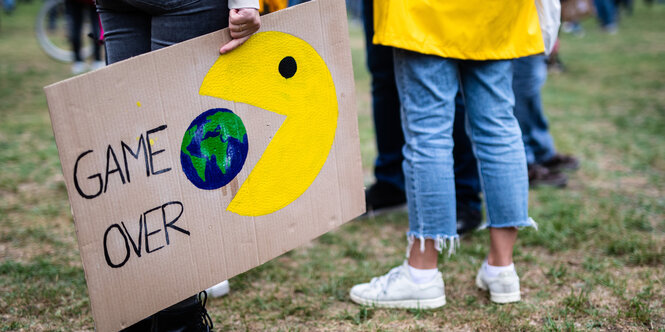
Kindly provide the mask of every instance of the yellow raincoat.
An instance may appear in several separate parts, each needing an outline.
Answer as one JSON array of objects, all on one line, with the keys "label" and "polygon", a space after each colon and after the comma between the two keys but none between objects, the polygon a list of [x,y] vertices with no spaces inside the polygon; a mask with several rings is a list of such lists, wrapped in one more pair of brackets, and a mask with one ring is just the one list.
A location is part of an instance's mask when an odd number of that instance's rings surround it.
[{"label": "yellow raincoat", "polygon": [[374,0],[374,22],[375,28],[374,43],[401,48],[425,54],[430,54],[448,58],[480,60],[510,59],[544,52],[544,46],[537,13],[534,0]]},{"label": "yellow raincoat", "polygon": [[288,0],[261,0],[259,4],[260,6],[259,10],[261,14],[265,14],[277,11],[286,8],[288,5]]}]

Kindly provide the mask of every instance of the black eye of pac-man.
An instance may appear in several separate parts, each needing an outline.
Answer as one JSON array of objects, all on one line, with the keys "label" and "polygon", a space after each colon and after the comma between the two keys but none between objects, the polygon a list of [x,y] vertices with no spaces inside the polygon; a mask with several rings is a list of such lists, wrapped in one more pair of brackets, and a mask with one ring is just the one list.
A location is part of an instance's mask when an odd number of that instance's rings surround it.
[{"label": "black eye of pac-man", "polygon": [[279,64],[278,68],[281,75],[285,78],[290,78],[294,76],[297,70],[297,66],[296,62],[294,58],[290,56],[287,56],[282,59]]}]

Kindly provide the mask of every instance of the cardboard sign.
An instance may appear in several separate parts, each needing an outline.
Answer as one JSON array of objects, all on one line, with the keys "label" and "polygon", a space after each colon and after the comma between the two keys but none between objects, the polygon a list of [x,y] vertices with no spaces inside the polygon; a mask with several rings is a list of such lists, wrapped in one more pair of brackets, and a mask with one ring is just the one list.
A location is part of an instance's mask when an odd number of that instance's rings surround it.
[{"label": "cardboard sign", "polygon": [[71,204],[96,327],[101,331],[121,329],[219,282],[257,266],[353,219],[365,210],[352,68],[344,0],[318,0],[262,17],[262,29],[238,49],[219,57],[218,47],[229,40],[228,31],[220,31],[132,59],[45,88],[57,144]]}]

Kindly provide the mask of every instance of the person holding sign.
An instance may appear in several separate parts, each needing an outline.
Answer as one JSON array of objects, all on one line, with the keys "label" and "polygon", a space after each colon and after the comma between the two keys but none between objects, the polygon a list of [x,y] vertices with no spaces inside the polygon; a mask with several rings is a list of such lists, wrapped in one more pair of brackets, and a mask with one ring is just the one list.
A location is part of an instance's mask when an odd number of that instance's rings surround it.
[{"label": "person holding sign", "polygon": [[[220,53],[227,53],[241,45],[260,28],[259,0],[201,0],[197,1],[187,0],[165,1],[155,0],[97,0],[97,7],[105,34],[107,61],[110,64],[228,27],[232,40],[220,47]],[[127,331],[208,331],[212,328],[212,322],[198,296],[196,295],[161,311],[125,329]]]},{"label": "person holding sign", "polygon": [[259,7],[258,0],[203,0],[199,1],[183,0],[166,2],[154,0],[139,1],[135,0],[97,0],[97,7],[104,30],[104,35],[107,54],[107,60],[109,64],[135,56],[228,27],[233,40],[221,46],[220,53],[229,52],[243,43],[260,28]]},{"label": "person holding sign", "polygon": [[512,88],[512,59],[544,52],[544,43],[534,2],[529,0],[502,2],[475,0],[465,2],[375,1],[375,43],[394,47],[395,74],[401,106],[402,126],[406,142],[403,150],[405,161],[403,165],[409,217],[407,260],[386,274],[350,289],[350,297],[355,303],[385,307],[418,308],[437,308],[446,304],[442,275],[438,268],[438,254],[445,249],[452,255],[459,242],[456,226],[456,206],[452,151],[453,147],[452,132],[455,109],[455,98],[461,86],[466,107],[466,125],[479,166],[490,231],[490,250],[476,277],[476,286],[489,291],[491,301],[499,303],[520,301],[520,283],[511,258],[519,227],[537,227],[528,214],[528,188],[527,165],[519,125],[513,113],[515,103]]}]

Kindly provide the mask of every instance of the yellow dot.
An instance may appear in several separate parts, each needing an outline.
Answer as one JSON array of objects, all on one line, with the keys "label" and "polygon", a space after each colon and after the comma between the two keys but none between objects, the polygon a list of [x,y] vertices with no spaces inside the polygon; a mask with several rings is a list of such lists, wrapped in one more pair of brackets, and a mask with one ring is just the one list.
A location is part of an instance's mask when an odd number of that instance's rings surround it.
[{"label": "yellow dot", "polygon": [[137,101],[136,105],[138,106],[136,107],[141,107],[142,106],[140,101]]},{"label": "yellow dot", "polygon": [[150,139],[150,145],[154,145],[155,144],[155,140],[154,139]]},{"label": "yellow dot", "polygon": [[139,138],[137,135],[136,140],[139,141],[140,137]]}]

